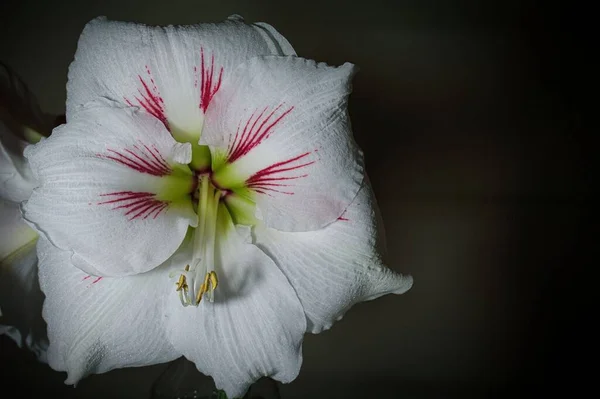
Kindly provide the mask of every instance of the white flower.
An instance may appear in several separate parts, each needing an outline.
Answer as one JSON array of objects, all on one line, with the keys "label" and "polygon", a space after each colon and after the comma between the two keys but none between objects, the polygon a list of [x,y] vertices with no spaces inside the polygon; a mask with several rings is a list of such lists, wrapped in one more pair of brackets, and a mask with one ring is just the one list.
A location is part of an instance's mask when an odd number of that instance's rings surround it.
[{"label": "white flower", "polygon": [[0,334],[7,334],[20,346],[25,346],[34,352],[40,361],[45,361],[47,342],[45,324],[41,316],[43,296],[39,288],[38,279],[37,258],[35,248],[38,236],[22,219],[18,204],[28,198],[35,184],[29,165],[23,155],[23,150],[28,143],[26,139],[37,142],[41,137],[38,132],[47,133],[49,128],[46,116],[41,112],[34,97],[19,78],[6,66],[0,63],[0,310]]},{"label": "white flower", "polygon": [[346,104],[354,68],[350,63],[336,68],[297,57],[288,42],[268,24],[247,25],[235,17],[221,24],[158,28],[96,19],[84,29],[69,75],[66,125],[54,130],[52,136],[25,152],[40,183],[24,207],[26,218],[44,234],[38,246],[40,261],[40,284],[47,298],[43,309],[50,335],[49,365],[69,373],[67,383],[75,383],[85,375],[121,367],[165,362],[185,355],[232,397],[241,396],[252,382],[265,375],[287,383],[297,376],[301,362],[302,334],[326,329],[355,303],[390,293],[401,293],[410,288],[413,280],[384,268],[378,250],[374,200],[363,170],[362,157],[352,138]]}]

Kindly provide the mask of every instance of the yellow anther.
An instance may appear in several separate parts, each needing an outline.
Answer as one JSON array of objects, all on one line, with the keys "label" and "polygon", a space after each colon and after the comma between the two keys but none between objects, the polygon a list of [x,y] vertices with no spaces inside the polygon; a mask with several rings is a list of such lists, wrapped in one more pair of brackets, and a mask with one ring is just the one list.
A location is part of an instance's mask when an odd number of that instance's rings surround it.
[{"label": "yellow anther", "polygon": [[188,265],[190,264],[186,265],[184,269],[186,272],[190,270],[190,265]]},{"label": "yellow anther", "polygon": [[206,273],[204,280],[200,287],[196,297],[196,305],[200,303],[204,294],[210,290],[211,291],[215,289],[218,284],[218,279],[216,273],[213,271]]},{"label": "yellow anther", "polygon": [[204,281],[201,285],[197,294],[196,299],[196,304],[199,304],[202,299],[203,295],[208,291],[208,272],[207,275],[205,277]]},{"label": "yellow anther", "polygon": [[180,275],[178,282],[176,284],[176,291],[180,291],[183,288],[186,292],[187,290],[186,278],[184,274]]},{"label": "yellow anther", "polygon": [[211,271],[208,275],[210,280],[211,288],[213,290],[217,288],[218,284],[218,279],[216,274],[215,271]]},{"label": "yellow anther", "polygon": [[207,290],[205,285],[203,284],[202,284],[197,294],[196,299],[196,305],[198,305],[201,301],[204,294]]}]

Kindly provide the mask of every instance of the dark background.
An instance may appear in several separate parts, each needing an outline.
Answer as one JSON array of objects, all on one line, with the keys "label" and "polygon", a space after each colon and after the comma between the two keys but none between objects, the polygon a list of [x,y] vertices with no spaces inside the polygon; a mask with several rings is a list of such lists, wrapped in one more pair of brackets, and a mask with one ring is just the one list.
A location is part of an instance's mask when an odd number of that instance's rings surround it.
[{"label": "dark background", "polygon": [[[599,45],[592,43],[592,13],[573,2],[552,5],[548,2],[518,1],[393,1],[342,2],[305,0],[293,2],[176,0],[48,2],[3,0],[0,4],[0,58],[22,75],[47,112],[64,113],[66,75],[83,25],[95,16],[154,24],[180,24],[218,21],[236,12],[250,21],[267,21],[286,36],[301,56],[337,65],[349,60],[360,67],[349,105],[356,137],[365,152],[367,166],[386,225],[390,268],[414,275],[415,287],[402,297],[390,296],[354,307],[331,331],[305,337],[303,369],[295,382],[281,387],[283,398],[355,398],[400,397],[417,398],[538,396],[562,392],[576,396],[594,381],[592,298],[596,287],[587,267],[594,236],[584,229],[591,216],[591,160],[596,150],[585,133],[597,92],[591,90],[596,70],[590,62]],[[164,365],[115,371],[86,378],[75,389],[61,384],[66,375],[49,370],[4,337],[0,338],[2,397],[13,387],[26,398],[37,392],[72,398],[147,398],[152,381],[164,370]]]}]

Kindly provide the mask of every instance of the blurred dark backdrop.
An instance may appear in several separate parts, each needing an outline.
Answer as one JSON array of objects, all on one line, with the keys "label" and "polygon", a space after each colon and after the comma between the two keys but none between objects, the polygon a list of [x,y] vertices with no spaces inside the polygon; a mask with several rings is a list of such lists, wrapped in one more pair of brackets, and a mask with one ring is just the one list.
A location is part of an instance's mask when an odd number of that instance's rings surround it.
[{"label": "blurred dark backdrop", "polygon": [[[591,355],[593,279],[585,272],[592,243],[584,228],[591,215],[591,142],[585,132],[590,118],[592,77],[591,15],[573,2],[555,5],[530,1],[393,1],[344,2],[306,0],[297,2],[176,0],[47,2],[32,0],[3,0],[0,4],[0,58],[18,71],[38,96],[45,112],[64,112],[66,74],[83,24],[96,16],[155,24],[180,24],[218,21],[236,12],[250,21],[268,21],[287,37],[301,56],[335,64],[351,61],[360,67],[349,107],[357,140],[365,152],[367,166],[386,224],[390,267],[415,276],[415,287],[402,297],[389,296],[354,308],[326,334],[305,337],[303,370],[296,382],[282,387],[283,398],[466,397],[507,397],[526,393],[535,396],[564,390],[572,395],[591,383],[593,367],[581,360]],[[37,391],[68,398],[146,398],[151,384],[165,366],[120,370],[87,378],[75,389],[61,385],[65,375],[48,370],[3,337],[0,341],[2,392],[14,387],[27,398]]]}]

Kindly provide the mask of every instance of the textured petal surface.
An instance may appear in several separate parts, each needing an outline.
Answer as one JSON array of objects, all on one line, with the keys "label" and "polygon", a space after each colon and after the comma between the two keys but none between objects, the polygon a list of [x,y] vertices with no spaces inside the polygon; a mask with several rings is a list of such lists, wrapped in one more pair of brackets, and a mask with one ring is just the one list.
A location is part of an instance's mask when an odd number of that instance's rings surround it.
[{"label": "textured petal surface", "polygon": [[257,57],[240,66],[213,99],[213,106],[208,110],[205,129],[200,142],[224,149],[213,163],[217,183],[227,188],[245,186],[255,192],[260,216],[268,226],[287,231],[303,231],[319,229],[336,220],[353,199],[358,191],[363,177],[362,154],[353,141],[347,109],[347,97],[351,90],[351,80],[354,70],[353,64],[345,64],[337,68],[296,57]]},{"label": "textured petal surface", "polygon": [[188,163],[190,156],[190,145],[175,142],[160,122],[149,116],[133,109],[98,105],[87,109],[54,131],[51,137],[27,148],[26,155],[40,184],[24,207],[24,215],[59,248],[73,252],[73,263],[90,274],[111,276],[126,275],[147,271],[164,262],[177,248],[183,240],[189,225],[197,221],[188,195],[194,182],[190,169],[180,163]]},{"label": "textured petal surface", "polygon": [[53,369],[68,372],[67,384],[74,384],[87,375],[106,372],[116,368],[142,366],[170,361],[180,356],[171,346],[165,336],[164,327],[167,314],[165,310],[165,296],[170,288],[167,272],[162,268],[141,275],[119,278],[100,278],[88,275],[71,264],[69,254],[54,247],[43,237],[38,244],[40,286],[46,297],[43,308],[43,316],[47,323],[50,343],[48,350],[48,362]]},{"label": "textured petal surface", "polygon": [[42,305],[44,297],[39,287],[37,261],[35,246],[37,239],[37,235],[22,219],[17,205],[0,201],[0,306],[2,310],[0,317],[0,334],[5,334],[9,336],[21,347],[25,346],[34,352],[40,361],[45,361],[47,346],[46,326],[42,316]]},{"label": "textured petal surface", "polygon": [[219,277],[219,284],[215,292],[214,302],[203,301],[197,306],[182,307],[174,291],[170,298],[169,338],[174,346],[196,365],[200,371],[213,377],[218,387],[225,390],[230,398],[241,397],[252,382],[263,376],[269,376],[283,382],[290,382],[297,376],[301,363],[301,344],[306,325],[301,305],[285,277],[271,260],[255,246],[246,243],[237,233],[230,220],[220,220],[227,225],[227,239],[221,239],[224,230],[220,231],[215,261],[215,270]]},{"label": "textured petal surface", "polygon": [[203,125],[203,114],[222,83],[237,65],[249,58],[260,55],[271,55],[295,54],[288,42],[277,31],[267,24],[246,24],[238,16],[221,23],[184,26],[152,27],[140,24],[110,21],[100,17],[88,23],[81,35],[74,61],[70,68],[67,89],[67,121],[84,104],[98,97],[102,97],[138,106],[165,123],[178,140],[189,136],[198,138]]},{"label": "textured petal surface", "polygon": [[355,200],[338,220],[320,231],[312,232],[286,233],[258,226],[255,230],[256,244],[273,258],[294,287],[303,306],[308,322],[308,331],[317,333],[329,328],[337,320],[353,305],[359,302],[370,300],[389,293],[402,294],[412,287],[412,277],[404,276],[389,269],[383,265],[380,253],[383,242],[382,227],[377,215],[375,200],[369,185],[365,182]]}]

